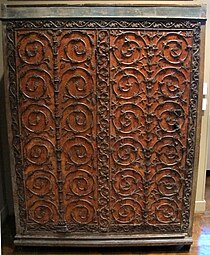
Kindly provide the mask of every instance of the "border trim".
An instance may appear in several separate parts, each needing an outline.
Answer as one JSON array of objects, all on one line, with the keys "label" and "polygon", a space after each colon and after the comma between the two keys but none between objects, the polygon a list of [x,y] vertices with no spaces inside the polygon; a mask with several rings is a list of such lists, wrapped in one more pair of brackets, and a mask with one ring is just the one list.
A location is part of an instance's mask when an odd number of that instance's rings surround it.
[{"label": "border trim", "polygon": [[206,19],[206,5],[196,6],[136,6],[137,5],[129,6],[101,6],[97,5],[93,6],[80,5],[76,6],[52,5],[43,6],[41,5],[15,6],[3,4],[2,7],[2,13],[0,16],[0,18],[5,19],[21,19],[44,18],[105,18],[145,18],[149,19],[153,18],[157,18],[166,19],[164,18],[175,19]]},{"label": "border trim", "polygon": [[110,247],[117,247],[121,246],[125,247],[132,246],[151,246],[151,242],[153,246],[160,246],[165,245],[163,246],[176,245],[191,245],[192,243],[192,238],[190,237],[180,238],[172,237],[171,239],[167,238],[156,238],[140,239],[128,240],[119,239],[111,240],[86,240],[58,239],[55,238],[51,239],[41,237],[33,238],[26,236],[22,236],[20,237],[16,236],[14,243],[15,245],[20,246],[56,246],[69,247],[67,246],[76,247]]}]

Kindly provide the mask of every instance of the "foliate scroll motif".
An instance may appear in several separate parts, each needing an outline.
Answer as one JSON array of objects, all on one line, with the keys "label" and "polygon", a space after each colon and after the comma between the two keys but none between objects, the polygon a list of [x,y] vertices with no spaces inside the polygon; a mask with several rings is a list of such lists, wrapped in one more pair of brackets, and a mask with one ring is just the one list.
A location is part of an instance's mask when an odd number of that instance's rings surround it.
[{"label": "foliate scroll motif", "polygon": [[98,168],[98,185],[99,189],[98,196],[98,220],[101,231],[105,232],[109,231],[110,217],[110,192],[109,188],[110,182],[109,175],[110,177],[110,137],[111,133],[110,128],[110,81],[110,75],[109,71],[110,65],[109,53],[110,37],[109,31],[105,30],[98,31],[97,64],[97,98],[98,102],[97,107],[97,134]]},{"label": "foliate scroll motif", "polygon": [[137,33],[130,31],[112,30],[110,40],[111,49],[110,56],[110,65],[111,71],[110,76],[112,85],[110,98],[111,104],[111,122],[110,122],[112,133],[110,146],[112,147],[110,175],[111,173],[111,199],[110,203],[111,207],[111,229],[114,230],[116,225],[142,225],[144,222],[144,196],[145,160],[144,149],[145,145],[141,137],[145,135],[145,119],[146,113],[145,109],[146,95],[146,75],[142,72],[143,64],[143,60],[146,56],[146,40]]},{"label": "foliate scroll motif", "polygon": [[67,226],[67,231],[85,231],[93,231],[98,229],[97,212],[98,205],[97,196],[98,189],[97,179],[96,134],[96,116],[97,112],[96,97],[96,58],[95,54],[96,48],[96,31],[90,30],[63,30],[59,36],[58,59],[58,71],[60,79],[58,100],[60,117],[60,144],[62,149],[61,156],[61,169],[63,185],[62,189],[63,197],[63,201],[64,219]]},{"label": "foliate scroll motif", "polygon": [[62,131],[64,135],[69,132],[74,132],[72,133],[78,134],[82,132],[84,132],[93,128],[93,114],[91,110],[84,104],[72,104],[64,110],[64,112],[63,114],[67,117],[64,119],[62,119],[62,124],[61,122],[62,127]]},{"label": "foliate scroll motif", "polygon": [[[152,133],[152,139],[149,143],[151,150],[151,161],[148,167],[148,171],[152,174],[150,194],[148,197],[148,207],[149,211],[147,221],[150,224],[170,224],[180,226],[181,230],[185,213],[183,209],[185,205],[185,200],[183,196],[185,188],[186,171],[189,171],[187,164],[186,166],[188,141],[187,136],[187,131],[190,125],[190,93],[191,69],[193,58],[193,50],[192,52],[193,40],[192,35],[185,31],[177,33],[171,32],[163,32],[156,41],[157,47],[156,55],[151,58],[151,62],[156,61],[161,68],[161,71],[157,70],[153,70],[154,84],[150,91],[151,99],[153,106],[150,111],[150,116],[153,116]],[[165,168],[164,176],[159,177],[163,172]]]},{"label": "foliate scroll motif", "polygon": [[126,225],[132,230],[131,224],[142,225],[141,229],[149,229],[149,224],[164,230],[170,229],[169,224],[181,229],[184,212],[182,210],[186,201],[182,198],[185,186],[184,180],[189,167],[186,165],[187,155],[187,131],[189,127],[190,97],[191,70],[193,58],[193,34],[186,31],[178,32],[163,30],[158,31],[140,30],[113,30],[111,32],[110,76],[111,80],[111,127],[112,133],[110,145],[112,149],[111,166],[111,201],[112,215],[111,228],[116,231],[119,224],[124,230]]},{"label": "foliate scroll motif", "polygon": [[198,81],[199,71],[199,22],[179,21],[173,22],[118,20],[55,20],[12,21],[7,24],[8,40],[8,57],[10,86],[9,90],[11,103],[13,140],[21,224],[24,230],[75,232],[138,232],[145,233],[158,232],[187,231],[189,225],[190,205],[195,146],[195,132],[197,113]]},{"label": "foliate scroll motif", "polygon": [[20,59],[21,63],[21,67],[24,66],[31,65],[39,67],[39,66],[44,64],[48,66],[48,68],[51,63],[51,68],[52,66],[52,62],[49,64],[50,60],[50,56],[52,56],[52,53],[50,47],[49,49],[49,44],[50,40],[46,33],[46,30],[44,34],[40,31],[34,31],[30,30],[32,31],[28,31],[25,33],[19,33],[18,38],[19,39],[17,43],[18,51],[18,56]]},{"label": "foliate scroll motif", "polygon": [[45,106],[37,104],[33,104],[29,105],[25,108],[23,108],[21,119],[24,131],[23,132],[28,134],[31,133],[36,134],[47,133],[48,136],[53,136],[54,132],[53,114],[49,108]]},{"label": "foliate scroll motif", "polygon": [[17,76],[18,84],[17,82],[19,101],[19,116],[21,125],[20,130],[23,161],[22,172],[25,183],[25,203],[27,214],[26,218],[27,222],[27,228],[33,228],[37,224],[50,229],[54,228],[59,220],[59,215],[58,204],[59,202],[57,190],[57,175],[55,133],[54,108],[53,66],[52,38],[48,35],[47,31],[39,31],[29,30],[31,31],[16,32],[17,55],[16,62]]},{"label": "foliate scroll motif", "polygon": [[21,73],[20,80],[20,92],[26,101],[27,99],[39,102],[43,100],[45,104],[50,104],[50,103],[52,99],[52,95],[51,95],[53,87],[52,86],[52,77],[51,77],[49,72],[46,72],[46,70],[39,69],[37,68],[33,69],[29,68],[31,69]]}]

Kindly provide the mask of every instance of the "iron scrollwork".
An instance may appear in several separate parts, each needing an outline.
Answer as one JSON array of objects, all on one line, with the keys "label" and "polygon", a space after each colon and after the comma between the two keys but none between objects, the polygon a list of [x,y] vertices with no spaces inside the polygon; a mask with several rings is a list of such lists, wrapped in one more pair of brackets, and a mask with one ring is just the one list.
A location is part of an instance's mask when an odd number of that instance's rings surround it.
[{"label": "iron scrollwork", "polygon": [[52,230],[66,232],[115,232],[120,231],[129,232],[186,232],[189,226],[190,202],[194,161],[197,112],[199,65],[200,22],[181,21],[162,22],[158,21],[110,20],[68,20],[39,20],[7,21],[7,55],[9,70],[9,91],[17,192],[19,208],[20,225],[25,230]]}]

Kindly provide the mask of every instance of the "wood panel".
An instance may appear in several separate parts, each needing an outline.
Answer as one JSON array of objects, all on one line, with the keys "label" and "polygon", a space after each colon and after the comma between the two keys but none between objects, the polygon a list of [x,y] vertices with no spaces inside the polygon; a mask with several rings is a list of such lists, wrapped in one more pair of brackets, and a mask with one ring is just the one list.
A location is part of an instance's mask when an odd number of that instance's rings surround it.
[{"label": "wood panel", "polygon": [[[168,234],[172,237],[188,236],[190,221],[190,213],[196,130],[199,68],[199,40],[200,23],[185,21],[164,22],[156,21],[147,22],[143,21],[93,20],[49,20],[37,21],[7,21],[8,56],[10,87],[10,96],[16,181],[18,230],[17,239],[23,237],[29,241],[31,235],[38,240],[47,235],[67,244],[69,239],[72,243],[76,236],[82,243],[85,238],[93,245],[92,236],[102,243],[109,239],[107,245],[111,245],[113,237],[135,239],[126,243],[136,244],[146,234],[160,239]],[[106,232],[113,236],[107,237]],[[53,239],[47,241],[52,243]]]},{"label": "wood panel", "polygon": [[136,31],[112,30],[111,43],[111,120],[111,146],[113,150],[111,163],[112,175],[111,180],[113,184],[112,189],[113,202],[112,203],[114,223],[126,224],[141,225],[144,230],[157,226],[161,228],[172,226],[180,228],[182,221],[181,212],[183,208],[183,192],[186,169],[187,135],[187,131],[189,124],[189,98],[191,78],[192,48],[192,35],[187,32],[165,31]]}]

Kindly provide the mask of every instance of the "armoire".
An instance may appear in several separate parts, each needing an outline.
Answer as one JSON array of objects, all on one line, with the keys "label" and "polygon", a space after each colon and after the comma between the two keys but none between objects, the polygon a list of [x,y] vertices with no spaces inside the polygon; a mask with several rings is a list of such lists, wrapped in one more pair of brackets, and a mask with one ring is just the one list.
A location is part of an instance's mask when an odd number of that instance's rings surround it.
[{"label": "armoire", "polygon": [[68,2],[68,4],[47,5],[14,5],[6,4],[2,6],[2,19],[4,31],[5,87],[10,154],[11,173],[15,214],[16,234],[14,239],[15,245],[64,246],[119,246],[192,245],[192,229],[199,145],[202,92],[205,19],[205,6],[186,2],[181,5],[162,5],[133,3],[80,3]]}]

